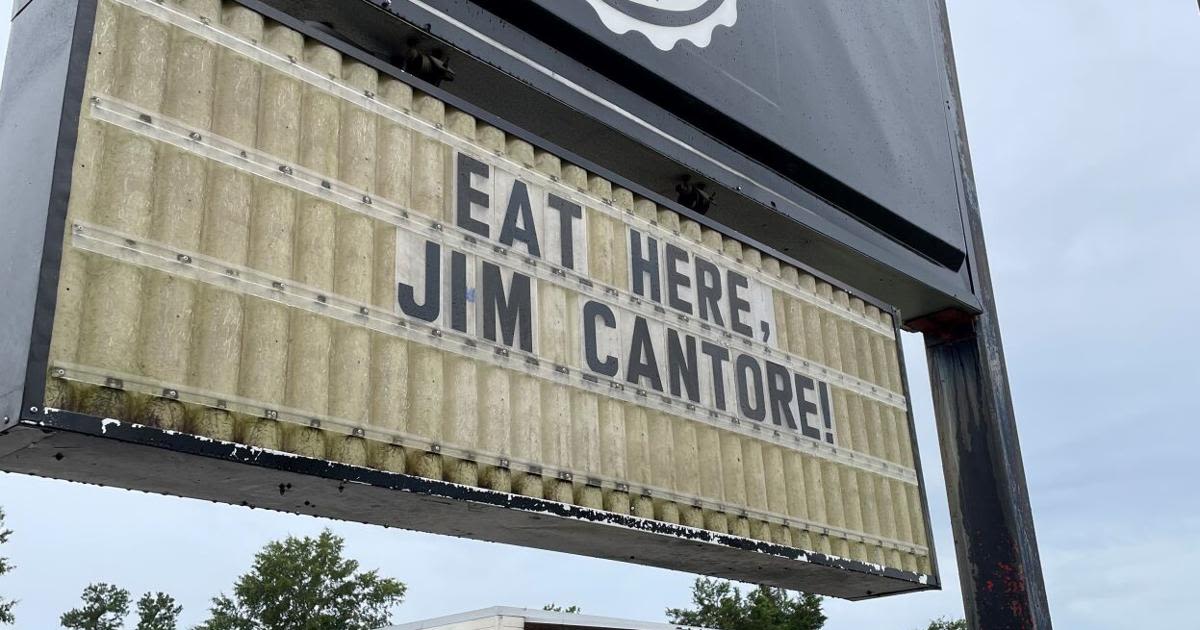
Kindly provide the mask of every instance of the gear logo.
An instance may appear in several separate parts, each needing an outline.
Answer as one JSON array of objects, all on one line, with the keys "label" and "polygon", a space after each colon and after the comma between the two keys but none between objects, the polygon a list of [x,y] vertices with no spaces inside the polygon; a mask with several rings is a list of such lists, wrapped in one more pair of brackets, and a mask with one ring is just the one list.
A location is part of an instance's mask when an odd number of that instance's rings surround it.
[{"label": "gear logo", "polygon": [[657,49],[670,52],[680,41],[686,40],[703,49],[711,43],[714,31],[719,26],[733,27],[738,18],[737,0],[587,0],[607,28],[620,36],[633,30],[642,33]]}]

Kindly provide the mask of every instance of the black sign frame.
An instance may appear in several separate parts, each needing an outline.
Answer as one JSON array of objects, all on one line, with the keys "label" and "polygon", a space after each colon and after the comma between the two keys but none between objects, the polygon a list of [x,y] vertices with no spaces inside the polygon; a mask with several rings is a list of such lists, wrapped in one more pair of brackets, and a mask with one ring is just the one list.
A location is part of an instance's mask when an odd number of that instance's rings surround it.
[{"label": "black sign frame", "polygon": [[[852,600],[940,588],[935,546],[928,540],[932,573],[921,574],[665,523],[400,474],[291,455],[101,417],[45,407],[45,390],[76,144],[98,0],[63,3],[33,0],[14,17],[10,56],[0,97],[0,146],[22,148],[0,154],[0,187],[10,192],[0,244],[0,287],[7,306],[0,313],[0,470],[341,519],[521,545],[811,591]],[[373,54],[256,0],[235,1],[460,109],[717,230],[806,270],[806,265],[696,213],[416,77]],[[925,531],[932,531],[911,402],[906,415],[913,448]],[[883,301],[850,289],[840,280],[813,273],[894,315],[898,312]],[[361,512],[358,507],[390,497],[405,507]],[[908,377],[901,355],[900,371],[907,391]]]}]

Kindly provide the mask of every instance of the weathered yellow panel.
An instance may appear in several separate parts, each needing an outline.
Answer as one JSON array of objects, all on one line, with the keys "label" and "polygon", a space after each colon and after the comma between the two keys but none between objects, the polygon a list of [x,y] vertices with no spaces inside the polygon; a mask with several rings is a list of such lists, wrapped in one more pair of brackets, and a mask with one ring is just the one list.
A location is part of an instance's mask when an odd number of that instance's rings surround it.
[{"label": "weathered yellow panel", "polygon": [[51,362],[48,404],[293,453],[509,492],[792,546],[910,571],[931,570],[892,317],[863,300],[602,179],[233,3],[101,0],[79,137]]}]

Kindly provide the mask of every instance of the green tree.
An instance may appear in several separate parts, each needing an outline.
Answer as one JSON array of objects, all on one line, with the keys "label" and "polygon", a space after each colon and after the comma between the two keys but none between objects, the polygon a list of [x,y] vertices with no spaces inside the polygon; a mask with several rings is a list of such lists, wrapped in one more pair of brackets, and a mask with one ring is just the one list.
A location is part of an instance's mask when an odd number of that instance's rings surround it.
[{"label": "green tree", "polygon": [[60,624],[65,628],[76,630],[120,630],[129,611],[130,594],[127,590],[105,583],[93,583],[85,588],[81,597],[84,606],[67,611],[60,618]]},{"label": "green tree", "polygon": [[178,625],[178,618],[182,611],[182,606],[177,604],[174,598],[162,592],[144,594],[137,604],[138,624],[135,630],[176,630]]},{"label": "green tree", "polygon": [[[16,602],[0,598],[0,624],[15,624],[15,617],[12,611],[15,606]],[[0,508],[0,545],[7,543],[11,535],[11,530],[4,529],[5,514]],[[0,577],[10,572],[14,567],[9,563],[7,558],[0,557]]]},{"label": "green tree", "polygon": [[326,530],[316,538],[289,538],[269,543],[255,557],[251,571],[236,580],[232,598],[223,594],[213,599],[210,619],[198,630],[370,630],[391,624],[392,609],[403,601],[407,586],[393,579],[380,577],[377,571],[359,572],[359,562],[343,558],[344,539]]},{"label": "green tree", "polygon": [[821,597],[802,593],[794,597],[782,589],[760,586],[746,595],[726,581],[711,580],[706,578],[695,581],[692,594],[694,605],[693,609],[668,609],[667,614],[671,623],[712,628],[722,630],[817,630],[823,627],[826,618],[821,609]]},{"label": "green tree", "polygon": [[577,605],[572,605],[564,608],[564,607],[552,603],[543,607],[543,611],[554,612],[560,612],[568,614],[582,614],[582,609]]},{"label": "green tree", "polygon": [[943,617],[936,620],[931,621],[927,629],[928,630],[969,630],[965,619],[949,620]]},{"label": "green tree", "polygon": [[[86,587],[81,597],[84,606],[65,612],[60,618],[60,625],[73,630],[121,630],[129,613],[130,593],[125,589],[105,583],[94,583]],[[135,630],[176,630],[179,616],[182,609],[171,596],[161,593],[145,593],[137,603],[138,624]]]}]

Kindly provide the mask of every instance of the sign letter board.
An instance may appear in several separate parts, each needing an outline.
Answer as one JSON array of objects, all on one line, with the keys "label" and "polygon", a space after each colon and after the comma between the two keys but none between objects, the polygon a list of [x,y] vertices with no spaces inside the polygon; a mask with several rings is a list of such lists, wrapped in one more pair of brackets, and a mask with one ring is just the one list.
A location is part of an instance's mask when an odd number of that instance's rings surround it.
[{"label": "sign letter board", "polygon": [[[52,335],[45,356],[44,405],[24,423],[77,434],[4,450],[3,468],[555,549],[858,598],[937,586],[893,311],[724,235],[533,145],[519,133],[486,123],[374,66],[343,55],[294,24],[276,22],[234,2],[100,0],[82,32],[86,74],[74,81],[79,109],[62,234]],[[149,455],[137,462],[117,446],[95,446],[88,464],[34,459],[39,449],[81,435]],[[276,493],[256,491],[298,474],[342,482],[327,499],[290,503],[284,482]],[[217,469],[237,471],[218,480],[204,475]]]}]

